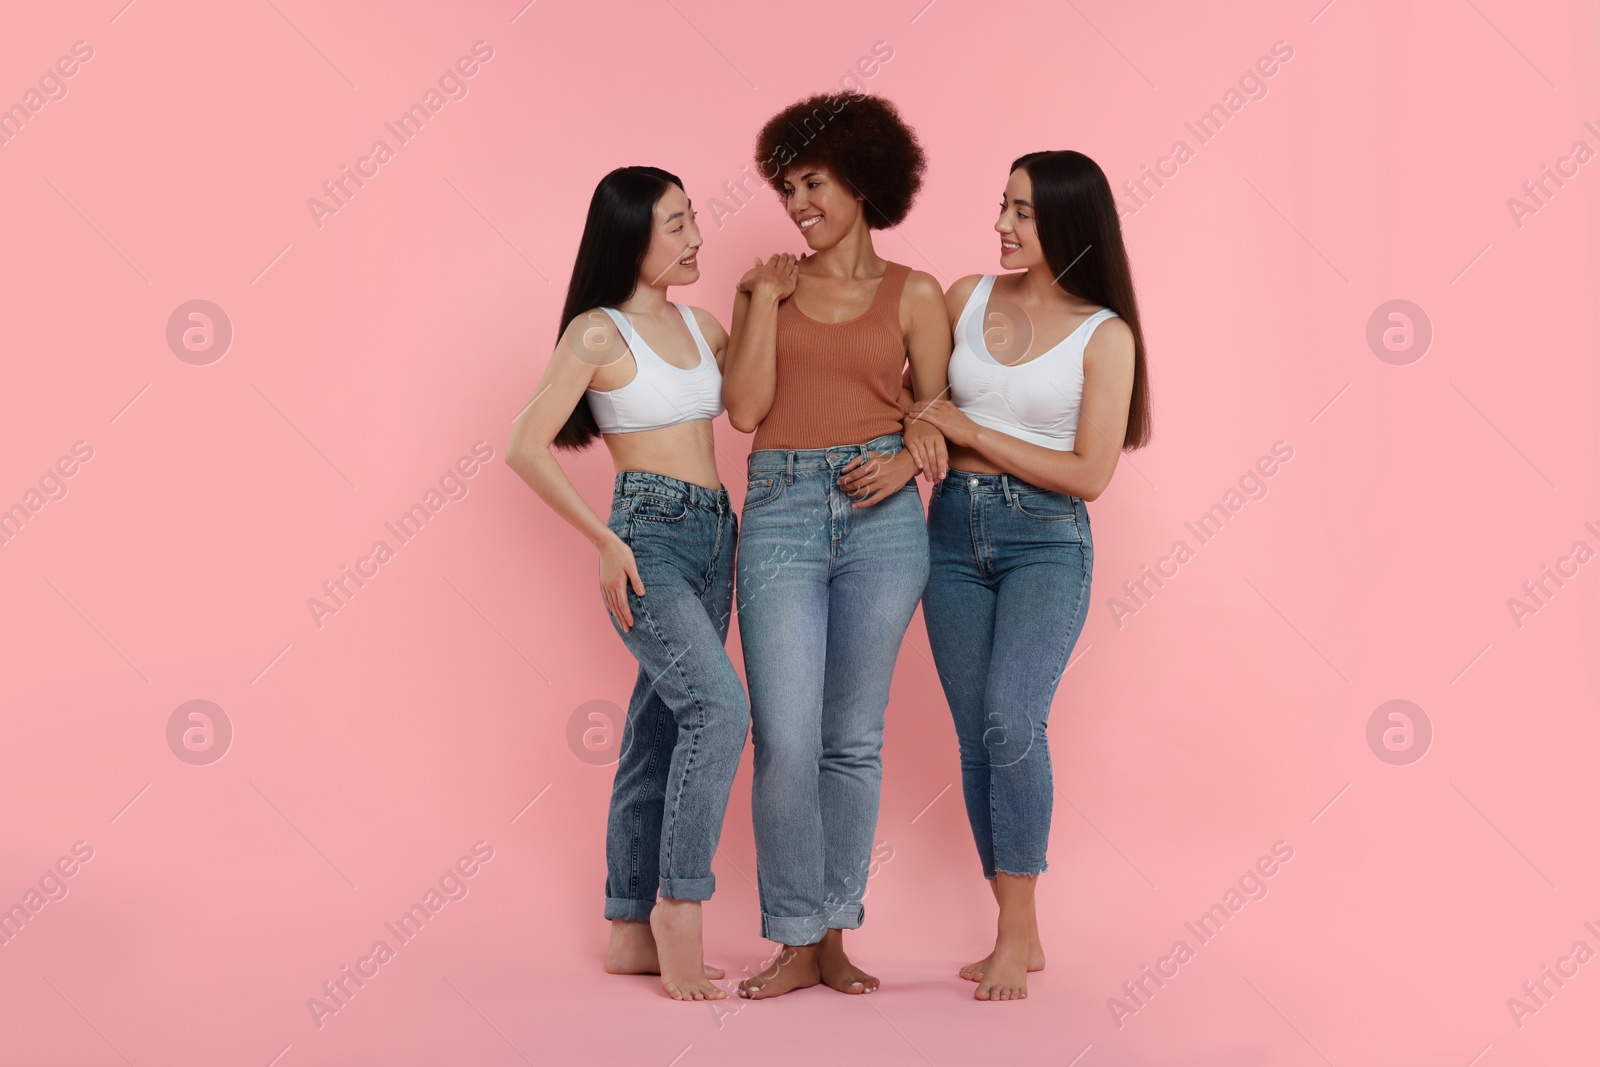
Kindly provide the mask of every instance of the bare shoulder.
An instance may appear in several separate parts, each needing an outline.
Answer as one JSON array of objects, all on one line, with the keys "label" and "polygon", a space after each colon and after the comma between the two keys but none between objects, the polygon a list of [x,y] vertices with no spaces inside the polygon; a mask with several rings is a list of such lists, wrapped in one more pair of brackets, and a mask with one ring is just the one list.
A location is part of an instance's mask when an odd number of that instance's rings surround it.
[{"label": "bare shoulder", "polygon": [[942,290],[936,279],[929,273],[913,269],[908,272],[901,294],[899,310],[902,330],[908,333],[935,328],[936,321],[943,328]]},{"label": "bare shoulder", "polygon": [[928,272],[911,270],[906,279],[902,293],[902,314],[909,312],[913,323],[919,319],[926,319],[931,323],[934,318],[943,316],[943,293],[938,281]]},{"label": "bare shoulder", "polygon": [[573,318],[564,331],[557,347],[557,356],[569,355],[593,367],[604,366],[614,361],[627,351],[626,340],[610,315],[597,307],[580,313]]},{"label": "bare shoulder", "polygon": [[725,342],[727,338],[726,332],[715,315],[705,309],[694,306],[689,307],[707,341],[713,349],[719,349]]},{"label": "bare shoulder", "polygon": [[1132,366],[1135,354],[1135,343],[1133,331],[1122,317],[1115,315],[1101,321],[1094,329],[1084,350],[1084,360],[1107,367]]},{"label": "bare shoulder", "polygon": [[977,274],[971,274],[958,279],[953,283],[945,295],[946,302],[954,317],[963,308],[977,286],[982,280],[985,275]]},{"label": "bare shoulder", "polygon": [[926,271],[910,269],[904,285],[904,292],[913,299],[919,302],[942,298],[942,288],[934,277]]}]

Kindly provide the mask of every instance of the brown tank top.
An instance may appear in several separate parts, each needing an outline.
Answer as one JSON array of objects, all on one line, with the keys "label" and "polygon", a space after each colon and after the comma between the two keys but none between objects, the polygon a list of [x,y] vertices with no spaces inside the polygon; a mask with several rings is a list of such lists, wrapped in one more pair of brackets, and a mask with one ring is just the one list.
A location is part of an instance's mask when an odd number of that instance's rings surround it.
[{"label": "brown tank top", "polygon": [[900,298],[910,267],[890,261],[869,309],[859,317],[835,324],[812,320],[796,308],[792,297],[778,304],[775,391],[771,409],[755,433],[752,449],[813,449],[860,443],[903,430],[903,415],[898,405],[906,353],[899,318]]}]

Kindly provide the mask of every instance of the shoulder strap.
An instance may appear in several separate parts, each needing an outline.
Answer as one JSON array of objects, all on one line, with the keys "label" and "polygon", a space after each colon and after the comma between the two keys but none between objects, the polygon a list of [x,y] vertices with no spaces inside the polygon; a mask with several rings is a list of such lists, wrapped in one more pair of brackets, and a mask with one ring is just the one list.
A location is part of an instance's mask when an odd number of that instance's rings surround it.
[{"label": "shoulder strap", "polygon": [[956,324],[957,331],[961,329],[976,315],[981,316],[982,309],[986,306],[996,280],[997,275],[984,275],[974,286],[963,307]]},{"label": "shoulder strap", "polygon": [[1089,317],[1077,330],[1083,334],[1077,347],[1080,354],[1085,350],[1098,325],[1112,317],[1119,317],[1115,311],[1109,308],[1103,308]]},{"label": "shoulder strap", "polygon": [[613,322],[625,346],[634,357],[636,365],[639,361],[641,351],[659,360],[648,344],[622,313],[610,306],[603,306],[600,310],[604,311]]},{"label": "shoulder strap", "polygon": [[675,306],[685,321],[693,337],[705,352],[709,353],[712,349],[698,324],[697,318],[692,309],[687,306],[673,302]]},{"label": "shoulder strap", "polygon": [[875,297],[871,313],[877,317],[892,320],[897,324],[900,299],[911,268],[903,264],[890,261]]}]

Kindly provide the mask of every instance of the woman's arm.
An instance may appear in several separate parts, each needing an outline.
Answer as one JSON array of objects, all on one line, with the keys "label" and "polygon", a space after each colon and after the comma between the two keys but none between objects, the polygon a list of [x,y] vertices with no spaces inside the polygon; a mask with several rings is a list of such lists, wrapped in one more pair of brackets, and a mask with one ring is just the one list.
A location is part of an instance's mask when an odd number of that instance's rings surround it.
[{"label": "woman's arm", "polygon": [[797,276],[797,261],[792,254],[776,254],[763,264],[759,261],[739,282],[734,305],[723,384],[723,400],[731,426],[743,433],[753,433],[769,413],[775,396],[777,315],[779,303],[793,293]]},{"label": "woman's arm", "polygon": [[691,312],[694,316],[712,352],[720,372],[726,365],[728,335],[722,328],[719,320],[710,312],[697,307],[690,307]]},{"label": "woman's arm", "polygon": [[[948,391],[948,369],[952,348],[951,320],[945,295],[936,280],[926,272],[912,270],[905,283],[910,322],[906,334],[910,380],[915,400],[930,401],[945,397]],[[941,480],[948,470],[948,450],[945,437],[936,427],[909,415],[903,424],[906,448],[917,467],[931,482]]]},{"label": "woman's arm", "polygon": [[[943,395],[952,342],[941,288],[930,274],[913,270],[906,280],[900,310],[907,351],[912,392],[920,398]],[[903,422],[903,449],[887,459],[857,457],[841,468],[840,486],[850,495],[865,494],[853,507],[871,507],[905,485],[921,469],[931,481],[942,478],[949,464],[944,436],[929,422],[908,416]],[[905,398],[906,377],[903,373],[901,399]]]},{"label": "woman's arm", "polygon": [[946,399],[926,404],[919,401],[912,410],[940,429],[951,442],[975,449],[995,466],[1043,488],[1068,493],[1086,501],[1095,500],[1108,485],[1121,453],[1127,425],[1134,373],[1133,333],[1119,317],[1102,322],[1085,349],[1083,397],[1074,449],[1066,452],[1046,448],[974,423]]},{"label": "woman's arm", "polygon": [[[608,608],[626,631],[633,623],[625,590],[630,581],[636,596],[646,593],[630,548],[607,526],[577,491],[551,451],[554,438],[578,404],[586,402],[584,395],[600,367],[615,361],[606,357],[608,349],[622,350],[622,339],[608,318],[603,324],[588,323],[581,315],[567,329],[537,385],[532,399],[515,421],[504,460],[552,510],[595,545],[600,554],[600,583]],[[577,355],[579,344],[584,345],[585,359]]]}]

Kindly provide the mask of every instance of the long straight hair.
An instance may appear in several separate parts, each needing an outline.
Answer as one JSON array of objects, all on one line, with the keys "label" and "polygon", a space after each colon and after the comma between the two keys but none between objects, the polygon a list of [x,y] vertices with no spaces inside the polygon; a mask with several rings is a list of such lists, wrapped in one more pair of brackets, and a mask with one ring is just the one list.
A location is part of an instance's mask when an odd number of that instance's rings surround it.
[{"label": "long straight hair", "polygon": [[[654,229],[654,208],[671,183],[682,189],[682,181],[675,175],[658,167],[628,166],[615,169],[603,177],[593,193],[570,280],[557,334],[557,344],[575,318],[590,310],[620,304],[633,296]],[[581,398],[552,443],[555,447],[571,450],[585,449],[601,434],[586,397]]]},{"label": "long straight hair", "polygon": [[1146,446],[1151,434],[1151,416],[1144,343],[1130,267],[1112,192],[1102,169],[1088,156],[1073,150],[1029,152],[1013,162],[1010,170],[1025,169],[1031,181],[1036,224],[1046,261],[1059,284],[1067,293],[1114,310],[1132,331],[1135,348],[1135,371],[1123,451]]}]

